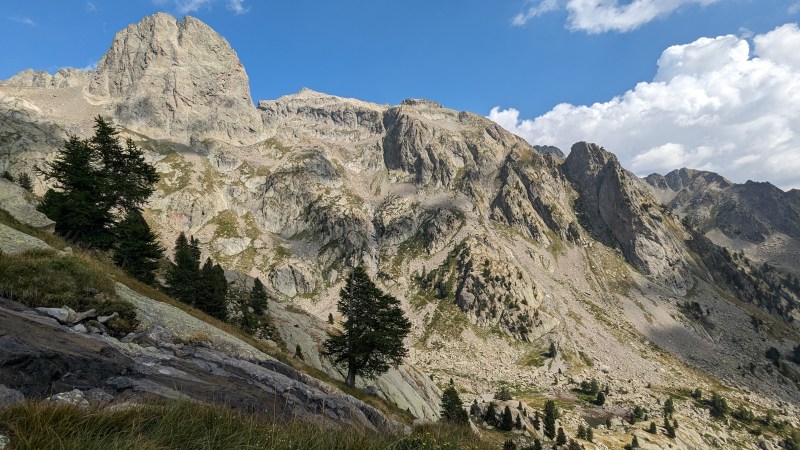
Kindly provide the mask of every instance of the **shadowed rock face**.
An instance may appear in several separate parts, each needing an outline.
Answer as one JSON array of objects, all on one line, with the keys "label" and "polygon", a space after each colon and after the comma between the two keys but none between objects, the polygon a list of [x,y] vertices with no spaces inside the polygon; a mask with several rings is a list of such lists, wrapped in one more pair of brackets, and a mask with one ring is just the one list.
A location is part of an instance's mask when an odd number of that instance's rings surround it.
[{"label": "shadowed rock face", "polygon": [[662,213],[651,197],[645,184],[632,174],[623,169],[615,156],[594,144],[581,142],[574,145],[563,166],[565,177],[569,179],[579,196],[576,202],[576,209],[581,218],[581,223],[595,239],[612,247],[619,248],[628,262],[641,271],[665,282],[682,292],[691,286],[691,279],[686,262],[688,258],[681,241],[668,227],[666,221],[671,219]]}]

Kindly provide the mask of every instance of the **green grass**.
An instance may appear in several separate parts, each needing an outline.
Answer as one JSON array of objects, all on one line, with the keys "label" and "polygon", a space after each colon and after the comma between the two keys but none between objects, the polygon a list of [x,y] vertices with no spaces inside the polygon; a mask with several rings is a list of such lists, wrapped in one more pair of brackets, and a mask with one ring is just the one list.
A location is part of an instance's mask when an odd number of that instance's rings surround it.
[{"label": "green grass", "polygon": [[97,261],[81,251],[71,255],[60,255],[54,250],[29,250],[18,254],[0,254],[0,294],[31,307],[60,307],[66,305],[79,312],[95,309],[100,315],[109,315],[116,311],[120,317],[108,323],[109,332],[117,336],[123,336],[135,329],[138,324],[133,306],[129,303],[117,298],[114,281]]},{"label": "green grass", "polygon": [[55,448],[68,450],[119,449],[337,449],[345,450],[376,449],[394,450],[429,449],[490,448],[467,430],[437,425],[417,429],[409,436],[394,434],[380,434],[366,430],[329,427],[262,414],[238,412],[223,406],[213,406],[184,402],[160,402],[122,408],[104,408],[82,409],[72,406],[25,402],[0,411],[0,432],[10,437],[13,448],[17,450]]}]

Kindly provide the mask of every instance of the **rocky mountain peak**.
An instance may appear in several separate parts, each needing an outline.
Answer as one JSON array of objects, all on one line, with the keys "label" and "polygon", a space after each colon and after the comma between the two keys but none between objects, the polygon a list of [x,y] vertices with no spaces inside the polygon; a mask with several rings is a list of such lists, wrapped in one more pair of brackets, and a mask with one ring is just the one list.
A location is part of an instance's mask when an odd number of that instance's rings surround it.
[{"label": "rocky mountain peak", "polygon": [[664,190],[670,190],[676,192],[695,183],[701,183],[704,187],[713,185],[719,188],[727,188],[734,184],[720,175],[713,172],[684,168],[674,170],[663,176],[656,173],[650,175],[645,178],[645,181],[652,186]]},{"label": "rocky mountain peak", "polygon": [[200,20],[188,16],[180,21],[167,14],[160,13],[145,18],[117,33],[110,48],[100,61],[88,85],[88,91],[93,95],[110,100],[115,106],[115,116],[122,125],[154,137],[187,142],[197,139],[213,138],[233,143],[246,143],[255,141],[260,127],[260,121],[251,99],[247,75],[235,52],[224,38]]}]

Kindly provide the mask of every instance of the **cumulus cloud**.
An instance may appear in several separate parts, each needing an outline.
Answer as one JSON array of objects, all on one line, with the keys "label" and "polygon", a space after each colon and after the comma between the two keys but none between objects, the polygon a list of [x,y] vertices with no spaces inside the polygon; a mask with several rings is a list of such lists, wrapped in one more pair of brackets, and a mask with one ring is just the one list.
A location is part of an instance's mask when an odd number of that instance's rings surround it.
[{"label": "cumulus cloud", "polygon": [[561,103],[547,113],[532,120],[522,120],[517,109],[494,107],[488,117],[534,144],[556,145],[566,152],[574,142],[584,140],[598,143],[618,155],[625,166],[640,175],[656,172],[663,173],[684,166],[715,171],[737,182],[752,180],[770,181],[783,188],[800,188],[800,94],[800,57],[795,50],[800,47],[800,30],[796,24],[788,24],[753,38],[753,49],[747,40],[731,35],[714,38],[702,38],[689,44],[670,47],[662,53],[654,80],[637,84],[633,89],[606,102],[579,106]]},{"label": "cumulus cloud", "polygon": [[[610,0],[567,0],[564,6],[569,13],[568,24],[569,29],[584,31],[590,33],[600,33],[610,31],[624,32],[633,30],[644,24],[668,15],[684,5],[693,4],[707,5],[720,0],[634,0],[630,1]],[[539,0],[532,3],[524,13],[520,13],[511,20],[514,25],[521,26],[534,18],[547,12],[559,9],[559,0]]]}]

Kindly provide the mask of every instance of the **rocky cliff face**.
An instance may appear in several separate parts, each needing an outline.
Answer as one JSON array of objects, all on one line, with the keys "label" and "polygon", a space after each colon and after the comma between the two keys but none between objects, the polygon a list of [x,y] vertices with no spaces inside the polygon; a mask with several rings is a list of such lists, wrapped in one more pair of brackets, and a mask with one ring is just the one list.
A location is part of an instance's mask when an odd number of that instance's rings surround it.
[{"label": "rocky cliff face", "polygon": [[749,181],[743,184],[735,184],[712,172],[684,169],[674,170],[666,175],[653,174],[644,179],[652,188],[654,193],[663,203],[688,220],[691,224],[718,244],[726,247],[735,252],[742,250],[750,257],[759,262],[769,262],[793,273],[798,274],[796,262],[792,256],[800,247],[800,202],[796,190],[785,192],[769,183],[760,183]]},{"label": "rocky cliff face", "polygon": [[[435,389],[420,380],[433,380],[442,387],[451,377],[466,395],[490,392],[503,383],[534,396],[568,398],[571,381],[597,376],[612,392],[607,410],[570,412],[570,424],[577,426],[582,413],[624,415],[632,401],[658,411],[655,392],[677,393],[688,387],[716,388],[721,379],[741,401],[755,403],[765,411],[781,402],[795,422],[800,390],[762,360],[766,347],[774,345],[787,355],[799,338],[791,293],[769,303],[732,286],[741,270],[751,293],[767,290],[770,282],[746,264],[728,261],[720,249],[696,235],[659,202],[687,197],[714,210],[718,193],[732,190],[722,178],[688,172],[648,179],[656,191],[621,167],[615,155],[594,144],[576,143],[566,160],[552,148],[534,147],[485,118],[416,98],[388,107],[307,90],[251,106],[243,69],[225,41],[196,20],[156,15],[122,31],[86,85],[67,85],[27,73],[0,85],[0,135],[14,142],[11,169],[23,171],[52,154],[67,129],[88,135],[87,120],[100,109],[122,124],[155,164],[162,177],[144,215],[169,247],[181,230],[199,238],[204,253],[233,270],[265,280],[275,300],[285,340],[300,346],[315,367],[336,377],[337,371],[318,356],[328,314],[339,320],[334,305],[348,266],[362,263],[382,287],[401,300],[414,326],[407,343],[411,351],[405,368],[376,383],[379,394],[409,409],[418,418],[433,418],[437,409]],[[743,325],[754,318],[774,324],[780,335]],[[695,447],[706,438],[699,432],[676,448]],[[551,341],[560,349],[555,357],[543,356]],[[703,310],[700,318],[684,307],[694,302]],[[699,411],[691,422],[708,424]]]}]

